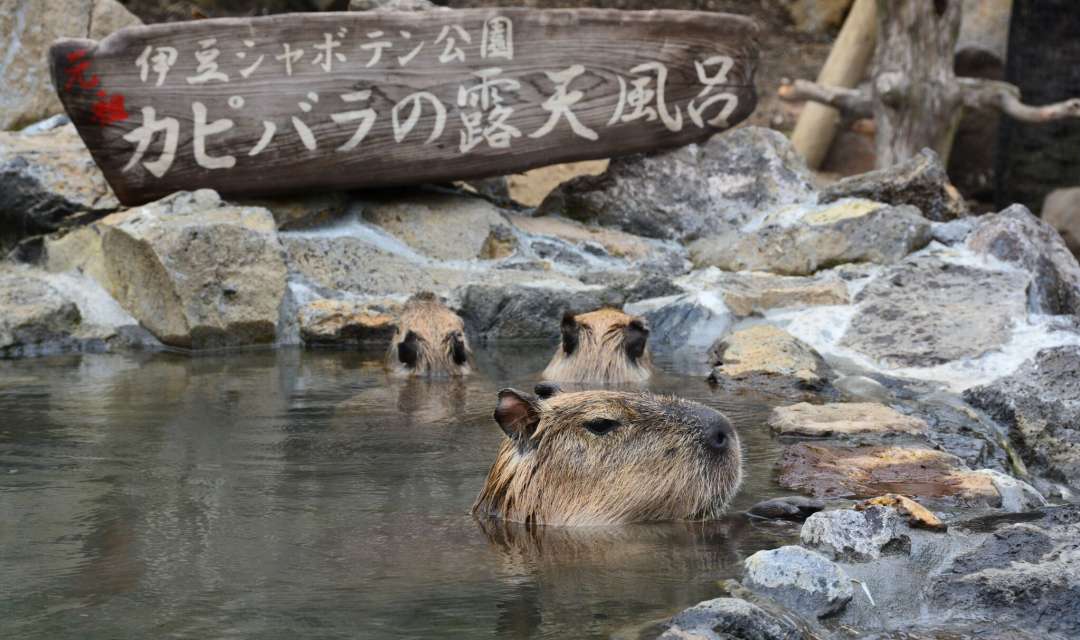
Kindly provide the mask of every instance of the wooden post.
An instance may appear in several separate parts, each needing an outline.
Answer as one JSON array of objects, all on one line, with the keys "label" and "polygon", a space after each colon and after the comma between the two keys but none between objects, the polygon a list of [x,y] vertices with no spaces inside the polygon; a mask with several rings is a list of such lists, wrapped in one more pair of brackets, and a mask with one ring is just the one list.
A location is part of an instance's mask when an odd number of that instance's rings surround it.
[{"label": "wooden post", "polygon": [[[864,78],[875,47],[876,33],[875,0],[856,0],[820,73],[817,82],[825,86],[847,88],[855,87]],[[818,168],[825,158],[839,126],[840,114],[835,108],[815,102],[806,104],[797,122],[792,137],[793,146],[803,155],[809,168]]]}]

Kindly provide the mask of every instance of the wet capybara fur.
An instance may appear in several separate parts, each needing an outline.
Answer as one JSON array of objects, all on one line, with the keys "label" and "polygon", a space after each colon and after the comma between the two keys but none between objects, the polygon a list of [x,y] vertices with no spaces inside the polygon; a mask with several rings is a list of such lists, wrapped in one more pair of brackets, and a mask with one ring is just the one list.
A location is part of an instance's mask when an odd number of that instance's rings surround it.
[{"label": "wet capybara fur", "polygon": [[448,308],[432,293],[420,293],[409,299],[403,308],[396,331],[385,359],[386,367],[394,374],[408,376],[462,376],[471,373],[473,359],[464,330],[464,322],[459,316]]},{"label": "wet capybara fur", "polygon": [[543,374],[544,379],[565,382],[631,383],[647,381],[651,375],[651,360],[646,346],[649,330],[643,318],[629,315],[612,308],[603,308],[592,312],[578,315],[565,314],[561,326],[561,342]]},{"label": "wet capybara fur", "polygon": [[709,520],[721,515],[742,481],[741,447],[736,431],[721,413],[695,402],[653,394],[610,391],[561,392],[555,384],[547,383],[537,386],[538,397],[511,389],[500,390],[494,417],[507,436],[472,509],[477,516],[499,518],[528,525],[605,525],[644,521]]}]

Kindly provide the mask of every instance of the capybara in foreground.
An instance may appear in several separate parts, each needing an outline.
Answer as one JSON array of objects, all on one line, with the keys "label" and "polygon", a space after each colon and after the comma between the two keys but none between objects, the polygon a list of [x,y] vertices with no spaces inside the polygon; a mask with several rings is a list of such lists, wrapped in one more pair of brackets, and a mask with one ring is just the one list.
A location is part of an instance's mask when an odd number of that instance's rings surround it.
[{"label": "capybara in foreground", "polygon": [[604,308],[579,315],[565,314],[561,327],[561,343],[543,374],[544,379],[563,382],[587,382],[612,383],[645,382],[651,377],[651,360],[646,346],[649,330],[643,318],[629,315],[612,308]]},{"label": "capybara in foreground", "polygon": [[653,394],[604,391],[565,393],[549,382],[537,386],[538,397],[511,389],[500,390],[494,418],[507,435],[472,510],[478,516],[499,518],[531,525],[605,525],[644,521],[697,520],[713,519],[721,515],[740,485],[742,476],[740,443],[736,431],[721,413],[695,402]]}]

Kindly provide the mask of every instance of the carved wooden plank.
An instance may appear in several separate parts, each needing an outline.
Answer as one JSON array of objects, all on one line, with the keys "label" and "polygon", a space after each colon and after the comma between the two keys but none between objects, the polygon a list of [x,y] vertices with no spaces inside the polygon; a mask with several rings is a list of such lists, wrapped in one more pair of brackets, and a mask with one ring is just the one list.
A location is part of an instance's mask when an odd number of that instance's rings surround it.
[{"label": "carved wooden plank", "polygon": [[183,189],[212,188],[226,195],[261,195],[312,189],[342,189],[445,181],[516,172],[551,163],[600,158],[680,145],[701,140],[746,118],[756,105],[753,76],[758,54],[755,22],[736,15],[682,11],[484,9],[411,13],[377,12],[294,14],[259,18],[206,20],[123,29],[101,41],[61,40],[51,49],[51,71],[63,104],[120,200],[131,206]]}]

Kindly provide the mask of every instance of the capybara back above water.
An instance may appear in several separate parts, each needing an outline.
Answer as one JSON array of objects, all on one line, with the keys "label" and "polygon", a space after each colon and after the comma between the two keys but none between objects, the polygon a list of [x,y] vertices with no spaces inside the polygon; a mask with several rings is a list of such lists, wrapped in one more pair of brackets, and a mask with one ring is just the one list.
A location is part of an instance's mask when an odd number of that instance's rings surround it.
[{"label": "capybara back above water", "polygon": [[472,355],[465,333],[463,320],[431,293],[420,293],[409,299],[402,310],[397,329],[385,358],[385,366],[394,374],[406,376],[460,376],[470,374],[472,367]]},{"label": "capybara back above water", "polygon": [[577,315],[565,314],[561,326],[561,342],[543,374],[544,379],[562,382],[629,383],[647,381],[651,375],[651,363],[646,344],[649,330],[644,319],[626,314],[617,309],[603,308],[592,312]]},{"label": "capybara back above water", "polygon": [[723,414],[696,402],[652,394],[609,391],[562,392],[552,384],[537,386],[540,397],[510,389],[500,390],[494,418],[507,435],[472,510],[477,515],[530,524],[563,525],[603,525],[647,521],[694,520],[714,519],[722,513],[742,482],[741,451],[737,434]]}]

